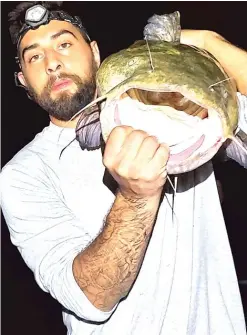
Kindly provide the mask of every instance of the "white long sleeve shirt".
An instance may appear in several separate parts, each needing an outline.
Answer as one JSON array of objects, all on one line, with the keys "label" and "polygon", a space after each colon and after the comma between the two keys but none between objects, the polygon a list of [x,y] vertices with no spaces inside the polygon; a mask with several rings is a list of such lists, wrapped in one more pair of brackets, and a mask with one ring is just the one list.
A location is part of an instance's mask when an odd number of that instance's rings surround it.
[{"label": "white long sleeve shirt", "polygon": [[[76,141],[67,148],[59,159],[60,152],[75,136],[74,129],[64,129],[62,133],[60,128],[51,123],[25,147],[4,167],[0,176],[1,205],[10,233],[12,243],[16,245],[27,265],[34,273],[37,283],[44,291],[48,292],[64,306],[63,319],[70,335],[148,335],[152,334],[171,335],[246,335],[243,311],[235,270],[219,199],[212,165],[210,161],[194,171],[181,175],[178,179],[177,193],[174,199],[172,192],[167,191],[161,205],[151,239],[138,277],[128,296],[109,312],[102,312],[93,306],[76,283],[72,271],[72,263],[76,255],[88,246],[101,230],[104,220],[114,200],[114,195],[102,182],[104,172],[101,151],[82,151]],[[172,202],[174,206],[175,217],[172,213]]]}]

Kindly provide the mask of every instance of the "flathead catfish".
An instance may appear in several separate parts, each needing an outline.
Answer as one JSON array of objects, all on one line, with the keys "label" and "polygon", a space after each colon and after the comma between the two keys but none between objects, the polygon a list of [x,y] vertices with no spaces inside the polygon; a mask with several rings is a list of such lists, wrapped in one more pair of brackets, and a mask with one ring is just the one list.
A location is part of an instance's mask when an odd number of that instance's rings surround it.
[{"label": "flathead catfish", "polygon": [[[170,155],[167,165],[167,174],[177,174],[190,171],[200,166],[211,159],[227,139],[234,139],[234,133],[238,123],[238,107],[235,83],[226,73],[216,59],[208,52],[193,46],[180,44],[180,12],[175,13],[161,16],[153,16],[144,30],[144,40],[136,41],[133,45],[110,56],[103,61],[97,73],[97,86],[99,97],[80,111],[74,117],[83,111],[76,128],[77,138],[82,148],[92,149],[100,146],[100,135],[106,141],[113,128],[120,125],[128,125],[145,131],[149,134],[157,137],[159,141],[167,144],[170,148]],[[156,19],[160,17],[164,20],[162,29],[157,29]],[[100,112],[96,109],[89,109],[97,103],[101,103]]]}]

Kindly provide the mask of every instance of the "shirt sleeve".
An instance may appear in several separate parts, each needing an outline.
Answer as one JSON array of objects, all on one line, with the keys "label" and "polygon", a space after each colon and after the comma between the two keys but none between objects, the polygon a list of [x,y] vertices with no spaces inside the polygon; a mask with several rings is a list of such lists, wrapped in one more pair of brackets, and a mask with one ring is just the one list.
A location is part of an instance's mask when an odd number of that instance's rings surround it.
[{"label": "shirt sleeve", "polygon": [[[242,147],[242,148],[233,141],[231,141],[229,145],[226,148],[226,155],[237,162],[242,166],[247,169],[247,141],[237,136],[236,136],[238,141]],[[247,96],[243,95],[242,94],[238,92],[237,95],[238,99],[239,115],[238,128],[236,134],[239,130],[241,133],[245,133],[245,138],[247,138]]]},{"label": "shirt sleeve", "polygon": [[44,291],[48,292],[66,308],[74,313],[80,318],[96,322],[102,322],[109,318],[115,308],[108,312],[99,311],[87,298],[77,284],[73,275],[72,266],[75,256],[90,244],[90,237],[83,227],[83,222],[76,218],[64,202],[60,196],[42,167],[41,160],[32,158],[32,161],[25,165],[19,164],[9,164],[4,167],[0,175],[0,197],[2,210],[9,230],[12,243],[17,246],[25,262],[34,273],[35,278],[38,284]]}]

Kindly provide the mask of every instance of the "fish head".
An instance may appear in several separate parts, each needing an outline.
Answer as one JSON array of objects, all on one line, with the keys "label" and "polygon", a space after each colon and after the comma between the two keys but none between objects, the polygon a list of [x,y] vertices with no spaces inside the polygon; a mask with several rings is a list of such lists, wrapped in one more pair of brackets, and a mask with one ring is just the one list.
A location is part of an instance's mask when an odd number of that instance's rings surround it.
[{"label": "fish head", "polygon": [[103,138],[105,142],[115,126],[126,125],[145,131],[152,136],[156,136],[161,143],[166,143],[170,149],[170,154],[167,164],[167,170],[169,174],[177,174],[193,170],[210,160],[217,152],[226,139],[232,136],[238,122],[238,107],[236,97],[236,87],[234,81],[228,77],[219,63],[213,56],[204,50],[191,46],[163,41],[142,40],[136,42],[128,48],[115,53],[104,60],[97,73],[97,88],[100,95],[106,97],[105,101],[101,103],[100,121]]}]

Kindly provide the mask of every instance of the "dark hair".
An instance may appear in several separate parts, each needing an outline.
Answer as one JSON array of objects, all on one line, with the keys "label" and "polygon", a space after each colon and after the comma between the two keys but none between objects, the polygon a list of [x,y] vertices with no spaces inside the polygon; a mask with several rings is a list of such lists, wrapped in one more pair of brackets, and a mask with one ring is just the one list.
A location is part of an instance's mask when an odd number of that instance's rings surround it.
[{"label": "dark hair", "polygon": [[[16,6],[16,8],[8,14],[10,24],[9,29],[10,34],[11,38],[13,44],[16,44],[18,39],[18,35],[20,30],[25,22],[25,14],[27,9],[35,5],[40,4],[46,8],[50,10],[56,10],[54,11],[62,10],[62,7],[63,1],[30,1],[26,2],[22,2]],[[88,37],[83,30],[79,29],[83,37],[87,43],[90,43]]]}]

